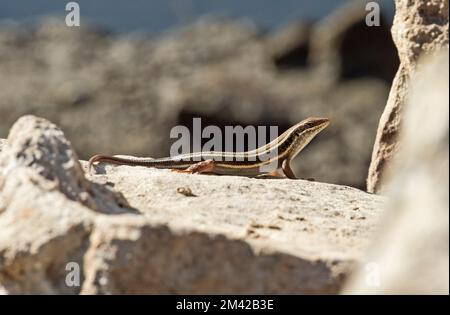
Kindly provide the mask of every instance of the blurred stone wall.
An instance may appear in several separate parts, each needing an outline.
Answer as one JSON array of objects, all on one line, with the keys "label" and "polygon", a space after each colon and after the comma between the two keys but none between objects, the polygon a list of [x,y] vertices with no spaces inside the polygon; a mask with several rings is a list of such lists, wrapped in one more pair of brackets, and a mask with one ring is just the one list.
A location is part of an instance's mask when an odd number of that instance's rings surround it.
[{"label": "blurred stone wall", "polygon": [[266,33],[250,22],[211,18],[205,18],[185,27],[168,32],[156,38],[119,37],[91,27],[67,28],[62,20],[50,19],[34,27],[12,27],[0,29],[0,138],[5,138],[8,130],[16,119],[25,114],[33,114],[47,118],[60,125],[83,159],[97,153],[124,154],[152,156],[167,156],[173,140],[169,138],[170,128],[179,124],[190,126],[193,117],[202,117],[202,125],[277,125],[281,131],[309,116],[323,116],[331,118],[332,123],[295,161],[294,170],[299,177],[312,177],[317,180],[365,188],[365,181],[378,120],[385,105],[390,84],[398,65],[397,53],[390,34],[387,21],[382,20],[381,27],[367,27],[364,22],[366,13],[362,4],[356,2],[342,8],[322,21],[312,24],[300,22],[290,25],[276,33]]}]

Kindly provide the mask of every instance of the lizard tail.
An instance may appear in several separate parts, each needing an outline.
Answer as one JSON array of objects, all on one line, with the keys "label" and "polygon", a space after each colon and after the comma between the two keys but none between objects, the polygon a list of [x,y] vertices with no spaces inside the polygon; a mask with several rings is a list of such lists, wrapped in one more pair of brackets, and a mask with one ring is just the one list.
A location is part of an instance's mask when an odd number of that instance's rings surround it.
[{"label": "lizard tail", "polygon": [[88,173],[91,174],[92,167],[94,163],[104,161],[104,160],[109,157],[105,155],[95,155],[91,157],[88,162]]},{"label": "lizard tail", "polygon": [[89,160],[88,165],[88,171],[90,175],[92,167],[95,163],[100,163],[104,162],[112,164],[123,165],[132,165],[130,166],[139,165],[143,165],[145,166],[154,159],[149,157],[147,158],[140,158],[130,157],[118,155],[113,156],[109,155],[103,155],[100,154],[92,156]]}]

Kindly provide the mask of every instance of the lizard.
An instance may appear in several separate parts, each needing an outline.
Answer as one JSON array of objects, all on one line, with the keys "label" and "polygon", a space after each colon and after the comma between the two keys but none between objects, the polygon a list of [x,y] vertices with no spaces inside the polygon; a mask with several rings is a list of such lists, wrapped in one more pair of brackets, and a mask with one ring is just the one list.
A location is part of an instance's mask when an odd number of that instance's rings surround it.
[{"label": "lizard", "polygon": [[[171,169],[178,172],[187,173],[211,173],[221,175],[237,175],[253,177],[263,175],[261,167],[270,163],[276,163],[277,169],[281,168],[286,177],[292,179],[297,179],[289,164],[315,136],[329,125],[330,122],[328,118],[324,118],[310,117],[298,123],[291,127],[278,137],[269,143],[251,151],[239,152],[232,152],[210,151],[182,154],[172,157],[159,158],[103,155],[101,154],[95,155],[89,159],[88,168],[90,174],[93,163],[108,163],[120,165],[153,167],[163,169]],[[261,156],[267,156],[267,159],[262,159]]]}]

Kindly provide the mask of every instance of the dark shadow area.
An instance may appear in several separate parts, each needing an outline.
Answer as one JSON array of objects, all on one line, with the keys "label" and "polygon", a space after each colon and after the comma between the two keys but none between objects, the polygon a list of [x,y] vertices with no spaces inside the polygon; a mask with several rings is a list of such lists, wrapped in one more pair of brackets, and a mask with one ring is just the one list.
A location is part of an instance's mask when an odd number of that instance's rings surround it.
[{"label": "dark shadow area", "polygon": [[372,76],[383,80],[390,84],[394,77],[399,65],[399,60],[397,50],[390,34],[390,30],[386,27],[387,23],[383,17],[380,18],[380,26],[367,27],[365,21],[361,21],[352,26],[344,35],[339,50],[341,58],[341,78],[344,80]]}]

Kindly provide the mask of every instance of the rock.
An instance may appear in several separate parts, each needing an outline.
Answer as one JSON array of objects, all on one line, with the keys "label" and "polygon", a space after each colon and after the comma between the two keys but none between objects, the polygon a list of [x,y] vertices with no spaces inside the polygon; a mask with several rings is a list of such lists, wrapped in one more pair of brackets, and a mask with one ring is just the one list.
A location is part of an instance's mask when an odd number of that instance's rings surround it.
[{"label": "rock", "polygon": [[95,213],[106,210],[111,213],[125,212],[116,203],[115,193],[99,185],[86,180],[75,153],[61,131],[54,125],[45,120],[29,116],[21,118],[14,126],[8,138],[8,142],[0,153],[0,292],[9,293],[75,293],[76,291],[64,284],[65,274],[65,265],[70,261],[81,262],[83,257],[79,255],[87,245],[90,227],[87,219]]},{"label": "rock", "polygon": [[[5,147],[0,154],[0,206],[0,291],[6,293],[63,293],[67,294],[146,293],[222,294],[227,293],[267,294],[274,293],[337,293],[354,263],[358,261],[377,225],[379,217],[386,201],[384,197],[369,194],[351,187],[299,180],[268,180],[239,177],[177,174],[169,171],[136,167],[96,165],[97,174],[83,176],[74,151],[59,129],[44,119],[28,116],[19,120],[13,127]],[[74,265],[80,268],[80,286],[68,286],[66,280]],[[181,193],[181,189],[192,191],[192,197]],[[130,205],[125,207],[119,193]]]},{"label": "rock", "polygon": [[402,146],[393,162],[393,166],[388,175],[387,190],[391,197],[382,226],[376,241],[371,248],[358,271],[353,275],[346,286],[345,293],[362,294],[449,294],[449,137],[449,70],[448,51],[446,50],[438,55],[426,58],[424,64],[419,64],[414,74],[408,102],[404,112],[405,117],[400,136]]},{"label": "rock", "polygon": [[410,85],[410,79],[416,68],[418,58],[423,55],[447,47],[449,42],[449,12],[448,0],[428,0],[408,1],[396,0],[396,12],[392,29],[393,38],[398,50],[401,64],[392,85],[388,101],[380,120],[367,179],[367,188],[369,192],[383,192],[383,175],[389,167],[391,159],[395,156],[399,146],[398,133],[401,125],[403,108],[406,101]]},{"label": "rock", "polygon": [[[15,123],[9,134],[7,143],[1,155],[0,164],[3,171],[1,184],[4,195],[17,193],[17,187],[26,182],[32,181],[36,186],[50,191],[55,190],[63,194],[70,200],[79,202],[95,211],[123,213],[122,208],[116,208],[114,204],[119,203],[119,196],[99,185],[93,184],[85,179],[84,174],[75,152],[61,130],[53,124],[43,119],[32,116],[24,116]],[[4,199],[3,207],[7,207],[8,200]],[[122,197],[122,201],[125,206],[126,204]]]}]

